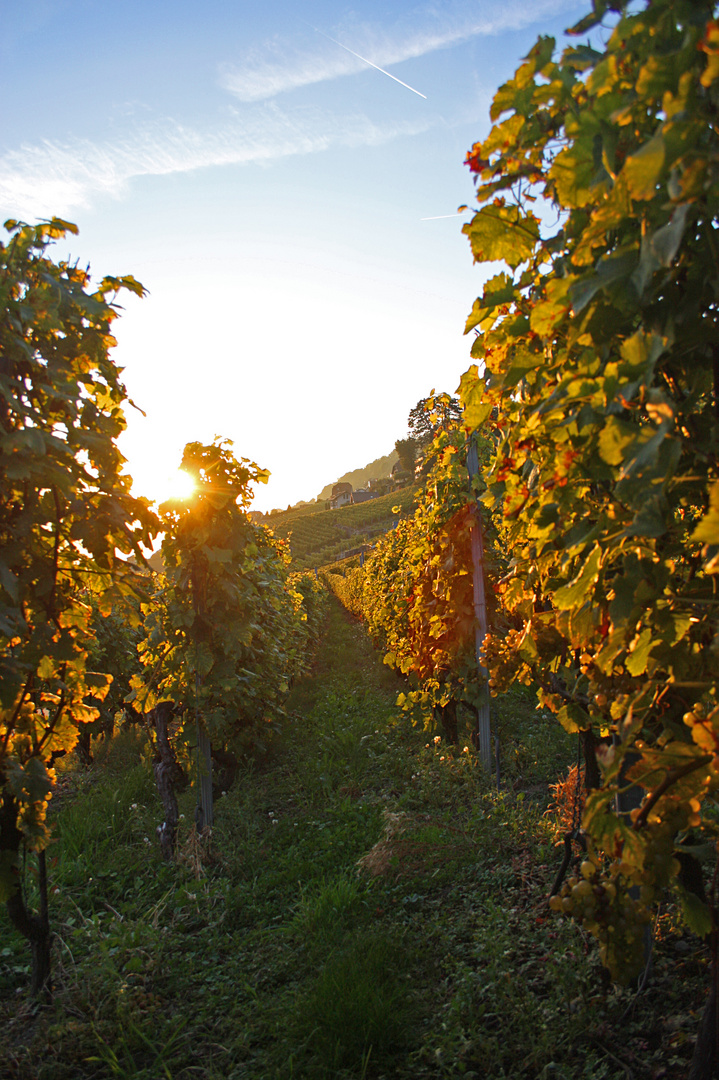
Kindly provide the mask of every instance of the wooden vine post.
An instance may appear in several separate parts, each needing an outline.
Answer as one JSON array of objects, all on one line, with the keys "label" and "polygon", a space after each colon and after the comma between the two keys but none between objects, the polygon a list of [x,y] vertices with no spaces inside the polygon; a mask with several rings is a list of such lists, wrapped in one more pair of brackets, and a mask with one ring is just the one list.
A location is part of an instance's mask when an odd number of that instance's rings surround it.
[{"label": "wooden vine post", "polygon": [[[199,799],[195,814],[195,822],[198,833],[202,833],[205,827],[211,828],[213,824],[212,761],[211,741],[201,717],[200,708],[200,693],[201,683],[197,650],[197,638],[195,638],[195,710],[198,762]],[[195,561],[193,559],[192,574],[192,588],[196,622],[205,617],[204,603],[206,584],[205,575],[201,574]]]},{"label": "wooden vine post", "polygon": [[[475,617],[475,652],[478,668],[485,681],[481,704],[477,707],[477,730],[481,764],[488,775],[492,769],[492,750],[490,724],[490,706],[488,681],[488,672],[482,661],[481,652],[487,632],[487,614],[485,590],[484,557],[484,549],[480,508],[475,497],[474,502],[475,519],[470,534],[473,574],[473,597]],[[469,445],[467,459],[467,467],[471,483],[473,479],[479,472],[479,466],[476,440],[472,438]]]}]

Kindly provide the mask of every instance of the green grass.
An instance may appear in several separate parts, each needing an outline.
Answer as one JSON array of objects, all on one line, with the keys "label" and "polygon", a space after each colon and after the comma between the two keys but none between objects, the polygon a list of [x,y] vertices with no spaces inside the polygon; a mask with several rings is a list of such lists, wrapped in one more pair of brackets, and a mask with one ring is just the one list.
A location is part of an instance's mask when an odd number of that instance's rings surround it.
[{"label": "green grass", "polygon": [[[412,729],[393,704],[402,682],[380,662],[360,627],[333,603],[314,672],[294,687],[282,735],[261,759],[247,761],[231,791],[217,802],[212,848],[197,878],[192,861],[193,788],[181,797],[180,862],[162,864],[154,831],[162,814],[141,734],[130,730],[97,747],[93,769],[65,768],[55,801],[56,837],[49,851],[56,993],[52,1008],[37,1010],[26,999],[29,951],[0,913],[0,1074],[16,1080],[94,1080],[112,1077],[164,1080],[354,1080],[464,1078],[586,1078],[672,1080],[685,1076],[707,977],[708,950],[680,930],[670,903],[660,919],[653,981],[640,998],[605,985],[593,945],[574,925],[549,915],[545,897],[559,861],[547,807],[547,787],[572,761],[575,745],[519,691],[501,701],[495,722],[502,744],[502,792],[480,772],[475,754],[434,741],[435,732]],[[29,858],[24,883],[32,899],[34,882]]]},{"label": "green grass", "polygon": [[413,1046],[413,1026],[422,1018],[422,1002],[414,995],[411,983],[413,959],[401,936],[376,930],[346,933],[341,944],[331,952],[316,978],[299,998],[293,1024],[297,1039],[302,1041],[307,1058],[306,1073],[332,1077],[342,1069],[353,1075],[367,1074],[370,1066],[377,1062],[390,1063]]}]

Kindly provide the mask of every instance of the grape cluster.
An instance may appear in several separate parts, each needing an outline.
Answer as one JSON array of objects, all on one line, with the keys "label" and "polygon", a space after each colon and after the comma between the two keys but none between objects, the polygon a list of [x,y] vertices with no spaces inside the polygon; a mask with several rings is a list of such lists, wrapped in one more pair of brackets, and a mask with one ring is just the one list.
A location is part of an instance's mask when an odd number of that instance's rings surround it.
[{"label": "grape cluster", "polygon": [[661,892],[680,871],[680,862],[673,857],[674,839],[676,834],[687,822],[678,820],[687,816],[674,812],[659,821],[652,822],[645,831],[646,836],[642,866],[635,872],[634,877],[639,887],[640,900],[645,904],[650,905],[658,898]]},{"label": "grape cluster", "polygon": [[35,703],[27,697],[18,707],[17,699],[11,707],[0,711],[0,728],[9,732],[8,739],[8,747],[15,755],[31,752],[32,740],[35,724],[38,718],[35,714]]},{"label": "grape cluster", "polygon": [[598,859],[590,855],[581,864],[578,876],[572,876],[565,883],[559,893],[550,899],[550,908],[554,911],[574,918],[584,929],[598,940],[601,961],[610,971],[613,979],[627,985],[638,975],[644,965],[644,927],[652,920],[646,902],[631,895],[622,862],[616,861],[605,872],[601,870]]},{"label": "grape cluster", "polygon": [[683,714],[683,722],[691,729],[693,741],[703,750],[716,755],[719,750],[719,708],[713,707],[707,716],[707,710],[703,702],[699,701],[694,704],[691,710]]}]

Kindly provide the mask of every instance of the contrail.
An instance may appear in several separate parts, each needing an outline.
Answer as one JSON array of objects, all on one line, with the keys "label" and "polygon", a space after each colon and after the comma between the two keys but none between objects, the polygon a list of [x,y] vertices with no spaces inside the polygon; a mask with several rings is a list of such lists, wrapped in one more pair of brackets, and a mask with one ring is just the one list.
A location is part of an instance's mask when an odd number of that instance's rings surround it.
[{"label": "contrail", "polygon": [[428,217],[424,217],[420,219],[421,221],[436,220],[444,219],[449,218],[456,218],[458,214],[463,211],[458,211],[453,214],[441,215],[434,216]]},{"label": "contrail", "polygon": [[385,70],[349,48],[320,30],[316,27],[312,27],[315,31],[334,43],[373,68],[386,75],[404,87],[426,100],[428,99],[425,95]]}]

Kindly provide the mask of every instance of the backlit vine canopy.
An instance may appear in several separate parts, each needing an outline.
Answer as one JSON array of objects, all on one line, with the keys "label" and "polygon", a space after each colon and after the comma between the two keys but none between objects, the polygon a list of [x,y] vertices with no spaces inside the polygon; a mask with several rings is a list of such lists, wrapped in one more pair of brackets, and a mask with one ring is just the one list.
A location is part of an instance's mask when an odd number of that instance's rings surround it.
[{"label": "backlit vine canopy", "polygon": [[[717,674],[719,670],[719,328],[716,321],[719,292],[719,31],[713,4],[694,0],[654,0],[638,12],[636,5],[595,0],[594,11],[573,29],[576,40],[557,59],[555,40],[543,37],[493,101],[491,133],[467,155],[477,179],[478,212],[465,228],[476,260],[504,263],[488,281],[468,320],[476,363],[461,380],[467,427],[493,426],[498,443],[485,496],[514,560],[503,588],[503,603],[520,620],[521,632],[487,643],[488,660],[497,690],[516,678],[540,683],[540,702],[554,711],[566,729],[616,737],[603,751],[603,787],[588,800],[584,821],[595,845],[614,859],[609,874],[618,899],[611,933],[595,905],[583,915],[616,975],[628,978],[642,960],[640,926],[659,888],[675,877],[674,838],[699,825],[702,800],[716,788],[719,745]],[[622,770],[632,761],[628,777],[646,791],[645,807],[630,820],[617,816],[612,799]],[[601,49],[581,40],[611,10]],[[707,926],[708,911],[689,912],[696,926]],[[628,897],[631,884],[643,886],[641,902]]]},{"label": "backlit vine canopy", "polygon": [[53,781],[52,754],[73,749],[78,737],[78,725],[96,718],[99,713],[87,698],[103,699],[111,678],[87,670],[94,599],[104,613],[114,605],[131,619],[142,591],[142,543],[149,545],[158,524],[146,501],[133,498],[116,440],[125,427],[126,392],[110,351],[115,342],[110,329],[119,312],[114,300],[122,288],[143,295],[142,287],[132,278],[105,277],[93,289],[88,271],[66,261],[55,262],[45,254],[50,243],[78,230],[73,226],[56,219],[34,227],[8,221],[9,239],[0,246],[0,795],[2,810],[0,853],[0,897],[7,898],[17,889],[15,867],[21,840],[31,849],[41,850],[49,839],[44,816]]}]

